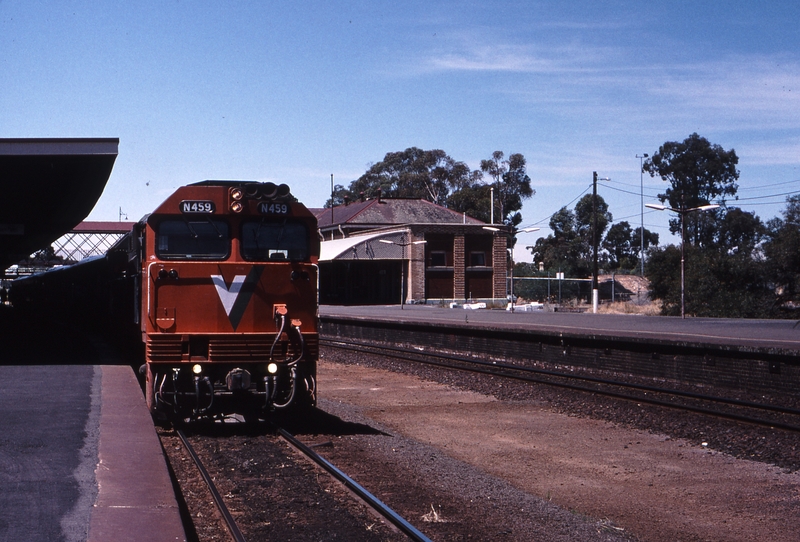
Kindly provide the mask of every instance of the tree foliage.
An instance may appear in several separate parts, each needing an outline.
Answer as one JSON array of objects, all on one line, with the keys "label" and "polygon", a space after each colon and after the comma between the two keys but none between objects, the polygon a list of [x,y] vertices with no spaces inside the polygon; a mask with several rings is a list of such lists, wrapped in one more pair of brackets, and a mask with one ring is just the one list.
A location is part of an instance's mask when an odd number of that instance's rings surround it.
[{"label": "tree foliage", "polygon": [[[526,160],[522,154],[511,154],[506,161],[503,151],[495,151],[491,159],[482,161],[482,170],[471,170],[464,162],[456,161],[440,149],[427,150],[411,147],[403,151],[387,153],[382,161],[371,165],[366,172],[347,187],[337,184],[331,197],[324,206],[338,205],[364,198],[376,198],[379,194],[386,198],[420,198],[469,215],[486,222],[490,222],[491,210],[490,188],[494,187],[496,207],[500,210],[495,220],[507,225],[516,226],[523,220],[520,212],[524,200],[535,195],[526,168]],[[484,183],[484,171],[493,179],[491,183]]]},{"label": "tree foliage", "polygon": [[481,171],[491,176],[493,180],[492,185],[495,189],[495,203],[499,210],[499,216],[502,223],[511,226],[518,226],[522,219],[520,212],[523,200],[532,197],[534,193],[529,176],[526,171],[526,160],[522,154],[511,154],[506,161],[503,151],[495,151],[490,159],[481,161]]},{"label": "tree foliage", "polygon": [[[605,251],[606,265],[609,270],[622,270],[633,271],[639,266],[642,241],[642,227],[632,229],[627,220],[611,225],[601,246]],[[659,235],[644,228],[644,250],[646,251],[649,247],[657,245],[659,241]]]},{"label": "tree foliage", "polygon": [[477,181],[455,191],[448,197],[446,206],[455,211],[466,214],[479,220],[489,223],[491,218],[490,211],[490,186]]},{"label": "tree foliage", "polygon": [[[774,314],[774,297],[765,275],[762,263],[745,251],[729,252],[725,250],[697,247],[687,244],[685,248],[685,313],[691,316],[745,318],[769,317]],[[646,273],[651,285],[651,297],[661,300],[663,315],[680,315],[680,247],[670,246],[651,252],[647,264]]]},{"label": "tree foliage", "polygon": [[[576,229],[579,235],[587,238],[590,243],[592,242],[592,231],[595,212],[594,208],[593,195],[587,193],[576,203],[575,210],[575,217]],[[597,241],[599,244],[609,224],[613,221],[613,217],[608,209],[608,205],[602,197],[598,195],[596,200],[597,226]]]},{"label": "tree foliage", "polygon": [[[710,143],[707,139],[693,133],[682,142],[665,142],[654,155],[643,162],[643,170],[652,177],[659,176],[670,185],[663,194],[658,196],[662,203],[667,202],[670,208],[682,210],[690,209],[716,202],[724,206],[726,196],[736,196],[739,172],[736,168],[739,160],[734,150],[726,151],[719,145]],[[688,242],[694,245],[700,245],[710,240],[714,231],[714,225],[708,213],[683,213]],[[681,234],[680,216],[670,220],[670,229],[673,234]]]},{"label": "tree foliage", "polygon": [[[573,212],[565,206],[552,215],[549,224],[552,234],[538,239],[533,249],[534,263],[538,265],[541,261],[545,269],[564,273],[572,278],[585,277],[591,274],[593,261],[592,228],[594,214],[591,194],[587,194],[578,201]],[[599,194],[597,200],[598,244],[612,217],[607,204]]]},{"label": "tree foliage", "polygon": [[[771,315],[775,310],[773,290],[766,277],[762,246],[766,228],[757,216],[737,208],[727,208],[713,218],[714,230],[711,240],[699,247],[685,242],[684,251],[685,281],[684,290],[686,315],[713,317],[766,317]],[[669,315],[680,315],[680,245],[652,250],[649,257],[646,272],[651,285],[651,297],[662,301],[662,313]]]},{"label": "tree foliage", "polygon": [[379,193],[385,198],[420,198],[439,204],[445,201],[451,190],[460,188],[473,180],[474,174],[465,163],[455,161],[442,150],[423,150],[416,147],[412,147],[400,152],[390,152],[385,155],[383,160],[370,166],[364,174],[350,184],[347,196],[353,200],[360,198],[362,194],[367,198],[376,198]]},{"label": "tree foliage", "polygon": [[767,239],[763,247],[766,258],[766,270],[775,288],[776,300],[776,307],[788,308],[800,306],[800,195],[792,195],[787,198],[787,206],[783,213],[783,218],[776,218],[769,221],[766,228]]},{"label": "tree foliage", "polygon": [[[779,252],[778,246],[765,241],[769,229],[772,241],[780,236],[781,224],[775,223],[769,228],[754,214],[726,205],[726,198],[737,196],[739,172],[736,168],[738,159],[734,150],[727,151],[694,133],[682,142],[666,142],[643,165],[643,170],[653,176],[658,175],[671,184],[659,198],[677,211],[677,216],[670,220],[670,231],[680,234],[682,218],[687,232],[684,238],[684,297],[686,314],[699,316],[762,317],[776,314],[775,290],[767,279],[773,249]],[[651,285],[651,297],[661,301],[663,314],[680,314],[680,244],[650,251],[646,273]],[[709,212],[691,210],[710,203],[718,203],[721,207]]]}]

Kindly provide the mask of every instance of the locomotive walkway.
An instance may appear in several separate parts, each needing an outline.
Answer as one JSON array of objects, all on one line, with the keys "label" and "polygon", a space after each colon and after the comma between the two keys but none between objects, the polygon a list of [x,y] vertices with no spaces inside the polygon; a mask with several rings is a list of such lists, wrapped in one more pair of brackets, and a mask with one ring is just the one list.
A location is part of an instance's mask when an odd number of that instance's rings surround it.
[{"label": "locomotive walkway", "polygon": [[3,332],[0,357],[0,488],[0,540],[53,541],[95,541],[186,540],[177,503],[159,442],[133,369],[127,365],[112,365],[115,360],[74,334],[44,326],[33,330],[10,318],[5,307],[0,306],[0,328]]}]

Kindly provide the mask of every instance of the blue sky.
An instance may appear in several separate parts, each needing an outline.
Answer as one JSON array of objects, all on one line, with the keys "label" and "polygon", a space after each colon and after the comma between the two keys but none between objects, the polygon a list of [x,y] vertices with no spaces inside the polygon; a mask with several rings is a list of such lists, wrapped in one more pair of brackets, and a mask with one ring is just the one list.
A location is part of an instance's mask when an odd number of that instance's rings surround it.
[{"label": "blue sky", "polygon": [[[549,216],[590,189],[593,171],[612,180],[598,186],[616,221],[641,222],[639,154],[653,154],[664,141],[681,141],[694,132],[739,155],[741,207],[769,220],[784,208],[785,194],[800,192],[800,3],[791,1],[537,2],[532,0],[479,2],[217,2],[167,1],[157,2],[0,0],[0,137],[120,137],[119,156],[106,190],[89,219],[118,220],[120,208],[133,221],[153,209],[177,186],[205,179],[249,179],[286,183],[307,206],[322,207],[330,192],[330,176],[345,186],[386,154],[413,146],[440,149],[475,168],[495,150],[524,153],[536,195],[525,203],[523,226],[541,226],[541,232],[521,235],[520,248],[546,233]],[[646,210],[643,223],[669,244],[668,214]],[[660,179],[644,178],[644,200],[651,203],[665,187]],[[526,259],[524,248],[517,249],[517,259]]]}]

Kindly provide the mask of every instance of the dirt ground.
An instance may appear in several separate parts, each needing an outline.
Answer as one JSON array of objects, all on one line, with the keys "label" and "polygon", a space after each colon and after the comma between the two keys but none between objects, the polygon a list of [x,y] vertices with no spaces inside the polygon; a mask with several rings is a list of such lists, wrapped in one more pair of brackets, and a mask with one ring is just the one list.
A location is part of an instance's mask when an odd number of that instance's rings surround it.
[{"label": "dirt ground", "polygon": [[321,407],[339,403],[354,405],[366,416],[407,438],[420,441],[455,459],[508,482],[516,488],[578,514],[612,522],[637,539],[652,541],[730,540],[735,541],[769,540],[775,542],[800,540],[800,473],[790,473],[768,464],[736,459],[723,453],[658,434],[623,428],[604,421],[569,416],[549,410],[545,404],[534,401],[504,402],[480,393],[468,392],[394,372],[321,360],[319,366]]}]

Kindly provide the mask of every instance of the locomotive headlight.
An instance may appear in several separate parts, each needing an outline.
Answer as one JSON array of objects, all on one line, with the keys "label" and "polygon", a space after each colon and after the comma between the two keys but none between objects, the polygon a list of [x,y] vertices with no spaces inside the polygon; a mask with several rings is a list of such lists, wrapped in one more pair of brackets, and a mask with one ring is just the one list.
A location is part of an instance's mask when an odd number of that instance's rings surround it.
[{"label": "locomotive headlight", "polygon": [[267,366],[267,370],[270,374],[275,375],[278,371],[278,365],[275,363],[269,363]]},{"label": "locomotive headlight", "polygon": [[198,375],[202,373],[202,366],[199,364],[194,364],[192,367],[192,372],[196,375]]},{"label": "locomotive headlight", "polygon": [[231,210],[236,213],[237,213],[241,212],[243,208],[243,204],[240,201],[236,201],[231,204]]},{"label": "locomotive headlight", "polygon": [[230,197],[235,201],[238,201],[242,199],[244,194],[242,190],[238,188],[233,188],[230,193]]}]

